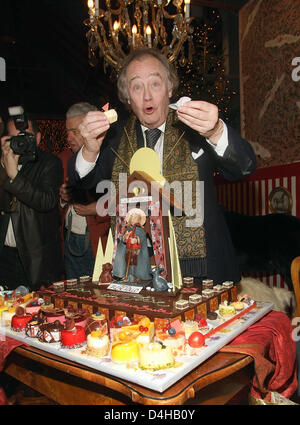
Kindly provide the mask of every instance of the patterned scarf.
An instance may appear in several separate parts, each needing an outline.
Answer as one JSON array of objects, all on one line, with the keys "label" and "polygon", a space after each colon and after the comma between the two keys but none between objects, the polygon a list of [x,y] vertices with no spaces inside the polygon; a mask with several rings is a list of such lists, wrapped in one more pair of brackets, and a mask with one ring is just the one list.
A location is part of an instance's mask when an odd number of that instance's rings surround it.
[{"label": "patterned scarf", "polygon": [[[186,181],[196,182],[199,178],[197,165],[191,154],[191,150],[183,130],[179,128],[175,111],[170,111],[167,119],[164,138],[163,149],[163,175],[170,184],[174,181],[181,182],[182,201],[186,205],[188,200],[188,196],[183,197],[183,182]],[[206,254],[205,231],[203,226],[191,227],[186,227],[186,220],[193,217],[181,216],[172,216],[173,225],[176,237],[178,253],[183,275],[200,276],[206,274]],[[119,173],[128,173],[130,161],[133,155],[138,148],[137,137],[137,120],[135,116],[132,116],[127,123],[119,144],[118,154],[115,158],[112,175],[112,181],[118,190]],[[196,203],[196,198],[195,183],[193,183],[193,190],[189,191],[189,204],[195,209]],[[176,188],[173,195],[176,197]]]}]

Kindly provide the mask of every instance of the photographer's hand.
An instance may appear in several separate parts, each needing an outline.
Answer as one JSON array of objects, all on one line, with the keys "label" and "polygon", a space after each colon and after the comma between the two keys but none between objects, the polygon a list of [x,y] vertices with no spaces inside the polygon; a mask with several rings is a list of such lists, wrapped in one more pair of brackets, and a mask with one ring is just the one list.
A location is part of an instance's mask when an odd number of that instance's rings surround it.
[{"label": "photographer's hand", "polygon": [[77,215],[84,216],[84,217],[88,216],[97,215],[96,206],[96,202],[92,202],[92,203],[86,205],[82,204],[76,203],[73,204],[73,207]]},{"label": "photographer's hand", "polygon": [[10,146],[9,137],[6,136],[1,139],[1,143],[2,155],[1,162],[5,169],[9,178],[13,180],[16,176],[18,172],[18,165],[19,155],[14,154]]},{"label": "photographer's hand", "polygon": [[67,176],[65,183],[64,183],[60,186],[59,193],[60,197],[63,202],[67,203],[71,201],[72,194],[71,189],[68,182],[68,178]]}]

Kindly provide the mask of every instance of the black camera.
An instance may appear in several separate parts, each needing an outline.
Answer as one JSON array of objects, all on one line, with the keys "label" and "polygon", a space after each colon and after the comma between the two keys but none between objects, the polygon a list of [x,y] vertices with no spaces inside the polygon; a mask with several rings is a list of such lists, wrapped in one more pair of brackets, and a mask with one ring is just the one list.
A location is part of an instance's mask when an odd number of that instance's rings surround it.
[{"label": "black camera", "polygon": [[13,118],[16,129],[19,130],[19,134],[17,136],[13,136],[9,139],[11,148],[15,154],[20,155],[18,163],[20,164],[24,164],[28,162],[34,162],[37,157],[37,150],[36,139],[35,135],[26,131],[28,128],[28,120],[21,106],[7,108],[9,109],[9,115]]}]

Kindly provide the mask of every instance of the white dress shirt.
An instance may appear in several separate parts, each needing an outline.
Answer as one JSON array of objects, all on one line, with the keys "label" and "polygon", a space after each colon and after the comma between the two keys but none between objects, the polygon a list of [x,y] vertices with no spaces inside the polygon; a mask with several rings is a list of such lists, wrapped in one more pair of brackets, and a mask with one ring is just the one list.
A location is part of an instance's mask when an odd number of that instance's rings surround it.
[{"label": "white dress shirt", "polygon": [[[85,177],[95,166],[98,156],[94,162],[89,162],[84,159],[82,153],[83,146],[79,151],[76,160],[75,168],[81,178]],[[214,149],[219,156],[223,156],[226,149],[228,145],[228,130],[226,125],[223,121],[223,131],[217,145],[212,144],[207,138],[207,141]],[[163,147],[165,123],[158,127],[161,131],[161,134],[156,144],[154,149],[158,155],[162,165],[163,153]],[[201,148],[197,153],[192,151],[192,155],[195,160],[201,156],[205,152]],[[145,131],[149,128],[147,128],[142,125],[141,126],[144,138],[144,145],[146,148],[146,142]]]}]

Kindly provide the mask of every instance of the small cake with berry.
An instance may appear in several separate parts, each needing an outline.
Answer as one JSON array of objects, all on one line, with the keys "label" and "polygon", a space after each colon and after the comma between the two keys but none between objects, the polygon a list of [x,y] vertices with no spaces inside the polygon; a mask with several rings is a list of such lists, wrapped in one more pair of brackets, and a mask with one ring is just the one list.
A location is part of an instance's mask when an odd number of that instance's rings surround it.
[{"label": "small cake with berry", "polygon": [[121,331],[121,332],[130,333],[135,337],[137,341],[140,345],[148,343],[152,341],[153,341],[154,335],[154,323],[150,321],[150,319],[146,316],[141,318],[137,324],[132,325],[128,325],[122,326]]},{"label": "small cake with berry", "polygon": [[206,334],[207,333],[211,330],[211,326],[208,324],[206,319],[201,316],[197,314],[196,316],[196,320],[198,323],[198,329],[202,334]]},{"label": "small cake with berry", "polygon": [[44,304],[44,300],[41,298],[34,298],[26,305],[25,310],[25,312],[29,314],[33,315],[37,314],[40,310],[41,306]]},{"label": "small cake with berry", "polygon": [[54,304],[49,301],[46,301],[42,304],[41,309],[44,312],[48,310],[54,309]]},{"label": "small cake with berry", "polygon": [[114,336],[119,333],[122,329],[122,327],[131,325],[131,323],[130,319],[126,316],[116,315],[109,323],[109,332],[110,340],[112,340],[116,337]]},{"label": "small cake with berry", "polygon": [[65,323],[65,327],[61,332],[61,344],[63,348],[73,349],[76,348],[82,347],[86,342],[86,336],[84,328],[81,326],[77,326],[75,325],[75,321],[72,319],[66,319]]},{"label": "small cake with berry", "polygon": [[95,357],[101,358],[105,356],[109,353],[109,339],[107,334],[103,334],[103,333],[100,329],[90,332],[87,336],[87,347],[86,351],[88,355]]},{"label": "small cake with berry", "polygon": [[104,314],[98,312],[87,318],[87,322],[85,328],[86,335],[87,335],[94,331],[101,330],[103,336],[104,335],[108,334],[108,326]]},{"label": "small cake with berry", "polygon": [[64,326],[59,322],[61,321],[56,320],[56,321],[49,323],[47,322],[40,325],[39,330],[37,336],[39,340],[40,341],[46,343],[59,343],[61,340],[61,331],[62,333]]},{"label": "small cake with berry", "polygon": [[178,319],[172,322],[171,322],[164,328],[160,331],[157,331],[155,337],[155,341],[161,343],[167,347],[171,348],[172,353],[175,357],[178,356],[183,355],[185,351],[185,333],[184,328],[180,320]]},{"label": "small cake with berry", "polygon": [[26,314],[24,308],[20,306],[19,305],[16,309],[16,311],[11,320],[11,327],[14,331],[21,332],[19,331],[24,331],[28,322],[32,317],[30,314]]}]

